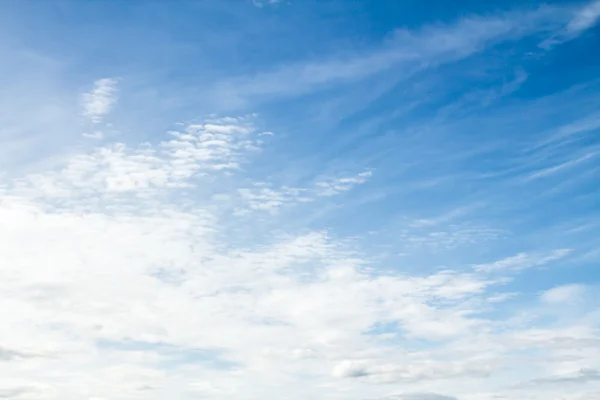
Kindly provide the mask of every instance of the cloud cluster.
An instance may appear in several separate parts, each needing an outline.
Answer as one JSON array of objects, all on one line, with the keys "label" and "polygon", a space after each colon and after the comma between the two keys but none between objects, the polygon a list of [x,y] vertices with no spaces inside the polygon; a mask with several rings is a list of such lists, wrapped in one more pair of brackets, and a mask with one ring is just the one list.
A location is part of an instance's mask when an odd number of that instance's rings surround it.
[{"label": "cloud cluster", "polygon": [[[175,391],[185,397],[202,396],[256,398],[257,388],[266,388],[274,381],[297,388],[299,376],[309,374],[333,390],[347,380],[370,384],[406,383],[419,390],[421,383],[458,379],[482,379],[506,366],[501,358],[519,349],[500,344],[504,335],[494,329],[495,322],[481,314],[493,304],[485,300],[489,289],[505,282],[487,273],[508,270],[516,271],[549,263],[569,254],[562,249],[540,256],[517,256],[461,272],[444,270],[421,276],[370,273],[370,261],[342,240],[325,232],[271,231],[269,235],[240,243],[231,228],[241,207],[256,208],[246,192],[234,186],[243,163],[260,153],[254,138],[259,131],[248,118],[210,119],[169,134],[171,139],[134,148],[112,143],[66,159],[62,168],[3,181],[0,202],[0,265],[3,321],[12,328],[1,332],[1,382],[15,398],[24,393],[75,398],[89,391],[109,399],[118,392],[134,399]],[[361,174],[315,186],[314,196],[324,187],[337,196],[369,176]],[[485,346],[466,355],[461,340],[482,337],[490,344],[505,346],[491,354]],[[422,350],[417,342],[446,343],[440,350]],[[543,295],[546,302],[562,298],[561,288]],[[376,333],[376,326],[397,325],[391,331]],[[260,225],[262,218],[249,220]]]},{"label": "cloud cluster", "polygon": [[[355,186],[365,183],[372,174],[372,171],[366,171],[357,174],[351,177],[332,177],[325,180],[318,180],[310,186],[306,187],[290,187],[284,186],[280,188],[272,188],[272,185],[266,182],[257,182],[250,188],[242,188],[238,190],[239,193],[251,210],[260,210],[273,213],[278,211],[284,206],[318,201],[320,197],[329,197],[339,195],[349,191]],[[238,210],[242,213],[249,210]]]}]

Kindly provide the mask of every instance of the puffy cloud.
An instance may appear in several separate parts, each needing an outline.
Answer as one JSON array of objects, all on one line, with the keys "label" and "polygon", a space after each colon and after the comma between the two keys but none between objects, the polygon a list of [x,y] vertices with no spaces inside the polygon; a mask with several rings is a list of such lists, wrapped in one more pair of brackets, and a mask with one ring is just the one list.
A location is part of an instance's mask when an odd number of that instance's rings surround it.
[{"label": "puffy cloud", "polygon": [[[467,297],[479,295],[490,282],[472,274],[441,272],[422,277],[412,277],[395,274],[373,276],[365,269],[368,261],[346,243],[323,231],[274,233],[237,244],[229,229],[239,208],[247,206],[246,200],[234,186],[233,172],[239,173],[244,163],[258,153],[257,130],[248,118],[211,119],[170,133],[170,140],[135,147],[110,143],[64,159],[63,165],[46,172],[30,173],[3,181],[0,206],[0,282],[2,319],[11,329],[0,331],[4,363],[0,363],[3,379],[17,385],[35,384],[40,397],[60,393],[69,399],[83,394],[72,382],[77,381],[108,399],[118,392],[143,397],[149,390],[238,396],[249,385],[267,385],[267,381],[310,373],[327,380],[332,367],[338,377],[365,375],[372,383],[413,382],[470,374],[470,367],[441,361],[422,362],[411,351],[391,346],[373,346],[374,337],[365,333],[378,323],[396,320],[410,336],[443,340],[468,333],[481,323],[469,319]],[[371,358],[365,372],[344,362],[350,353]],[[393,363],[394,357],[407,357],[406,366]],[[194,377],[203,374],[210,383],[200,384]]]}]

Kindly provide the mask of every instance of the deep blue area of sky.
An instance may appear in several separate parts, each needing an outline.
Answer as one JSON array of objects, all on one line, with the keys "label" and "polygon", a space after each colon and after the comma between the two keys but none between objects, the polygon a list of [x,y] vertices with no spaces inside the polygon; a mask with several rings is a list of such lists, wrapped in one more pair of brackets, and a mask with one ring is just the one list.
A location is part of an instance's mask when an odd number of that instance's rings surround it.
[{"label": "deep blue area of sky", "polygon": [[[251,73],[274,64],[314,58],[325,58],[332,52],[338,54],[378,44],[398,28],[414,29],[427,24],[449,23],[469,15],[489,15],[508,10],[540,7],[541,2],[530,0],[474,1],[417,0],[395,1],[320,1],[310,0],[279,4],[275,7],[253,7],[247,0],[205,1],[171,1],[161,0],[109,1],[105,0],[48,2],[44,1],[24,2],[5,0],[2,24],[22,32],[27,45],[43,48],[49,52],[69,56],[71,49],[85,44],[85,62],[93,61],[107,69],[119,67],[117,60],[125,58],[130,65],[143,64],[150,61],[162,67],[165,74],[182,77],[191,76],[200,68],[219,77],[223,69],[229,74]],[[532,96],[569,86],[578,80],[596,76],[600,58],[600,52],[591,50],[598,47],[600,38],[591,31],[578,40],[565,45],[534,66],[536,79],[531,81],[518,94],[522,96]],[[565,5],[573,1],[549,1],[542,4]],[[213,53],[209,60],[203,56],[209,50]]]}]

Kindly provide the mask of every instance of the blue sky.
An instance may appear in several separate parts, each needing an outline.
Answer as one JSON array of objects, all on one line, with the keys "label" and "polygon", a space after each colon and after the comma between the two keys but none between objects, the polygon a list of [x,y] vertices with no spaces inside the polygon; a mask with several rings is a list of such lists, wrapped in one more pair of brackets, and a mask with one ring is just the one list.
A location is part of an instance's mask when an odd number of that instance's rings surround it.
[{"label": "blue sky", "polygon": [[7,329],[0,329],[0,397],[19,399],[280,399],[435,400],[531,399],[592,400],[600,398],[600,310],[599,306],[600,162],[600,2],[358,1],[239,0],[221,1],[5,1],[0,4],[0,283],[0,313]]}]

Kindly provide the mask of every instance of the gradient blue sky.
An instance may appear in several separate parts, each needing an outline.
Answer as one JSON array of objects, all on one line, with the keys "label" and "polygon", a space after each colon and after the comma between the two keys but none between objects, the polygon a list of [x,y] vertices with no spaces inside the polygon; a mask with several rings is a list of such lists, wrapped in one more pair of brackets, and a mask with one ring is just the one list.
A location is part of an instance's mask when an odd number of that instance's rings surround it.
[{"label": "gradient blue sky", "polygon": [[115,1],[4,0],[0,5],[0,312],[0,397],[15,399],[289,399],[488,400],[600,400],[600,23],[600,1],[325,1],[297,0]]}]

